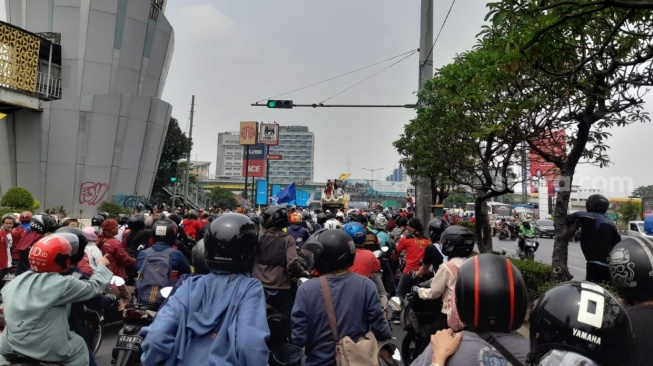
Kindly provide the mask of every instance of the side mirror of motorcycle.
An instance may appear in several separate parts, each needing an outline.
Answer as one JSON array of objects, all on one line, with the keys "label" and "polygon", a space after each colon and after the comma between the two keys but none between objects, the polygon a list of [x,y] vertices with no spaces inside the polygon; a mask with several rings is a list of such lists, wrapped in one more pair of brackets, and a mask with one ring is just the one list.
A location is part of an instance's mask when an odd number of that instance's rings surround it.
[{"label": "side mirror of motorcycle", "polygon": [[389,306],[392,311],[398,312],[402,310],[402,301],[400,297],[394,296],[393,298],[392,296],[388,302],[388,308]]},{"label": "side mirror of motorcycle", "polygon": [[381,248],[381,251],[384,252],[384,253],[389,251],[391,249],[386,246],[385,246]]},{"label": "side mirror of motorcycle", "polygon": [[160,290],[160,294],[165,298],[168,298],[173,288],[174,287],[169,286],[167,287],[165,287]]},{"label": "side mirror of motorcycle", "polygon": [[375,250],[377,251],[373,251],[373,255],[374,254],[376,258],[380,258],[383,252],[380,250]]},{"label": "side mirror of motorcycle", "polygon": [[116,276],[112,276],[112,277],[109,283],[112,285],[119,286],[117,287],[125,285],[125,281],[123,278]]}]

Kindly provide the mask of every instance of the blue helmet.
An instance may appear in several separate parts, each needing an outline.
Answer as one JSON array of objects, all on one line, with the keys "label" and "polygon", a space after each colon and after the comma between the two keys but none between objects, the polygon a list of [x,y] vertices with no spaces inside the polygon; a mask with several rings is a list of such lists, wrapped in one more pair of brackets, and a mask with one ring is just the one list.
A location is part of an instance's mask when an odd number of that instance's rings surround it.
[{"label": "blue helmet", "polygon": [[653,214],[649,214],[645,217],[644,222],[644,231],[646,235],[653,235]]},{"label": "blue helmet", "polygon": [[350,222],[344,225],[343,229],[353,240],[354,244],[358,246],[363,244],[366,238],[366,231],[363,225],[357,222]]}]

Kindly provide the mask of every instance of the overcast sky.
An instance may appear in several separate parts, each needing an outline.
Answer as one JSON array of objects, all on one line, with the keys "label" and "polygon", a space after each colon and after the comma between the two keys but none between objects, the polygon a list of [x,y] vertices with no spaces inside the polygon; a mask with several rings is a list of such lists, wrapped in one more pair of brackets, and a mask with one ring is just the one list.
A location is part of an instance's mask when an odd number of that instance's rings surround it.
[{"label": "overcast sky", "polygon": [[[384,169],[378,174],[382,178],[391,173],[399,158],[392,145],[416,112],[408,109],[326,109],[298,108],[290,110],[273,110],[262,107],[251,107],[250,103],[341,74],[419,47],[419,26],[420,0],[340,0],[318,1],[294,0],[259,0],[237,1],[215,0],[168,0],[165,14],[175,30],[175,49],[163,99],[173,105],[173,116],[178,119],[182,129],[187,130],[191,96],[196,95],[193,159],[211,161],[211,173],[215,171],[218,132],[238,130],[239,121],[277,122],[282,125],[306,125],[315,135],[315,181],[325,181],[347,171],[349,159],[352,178],[371,179],[371,173],[361,168]],[[653,137],[653,123],[614,129],[610,140],[612,164],[609,168],[578,167],[576,183],[583,177],[584,186],[597,188],[602,181],[613,182],[607,193],[616,196],[627,196],[634,186],[653,184],[653,170],[645,156]],[[418,56],[414,55],[362,84],[332,99],[328,103],[351,104],[415,104],[418,81]],[[434,63],[436,68],[451,62],[454,55],[469,49],[474,45],[486,12],[484,0],[457,0],[434,50]],[[298,103],[318,103],[387,66],[390,62],[286,96]],[[435,1],[434,29],[437,35],[451,1]],[[651,101],[647,109],[653,112],[653,97]]]}]

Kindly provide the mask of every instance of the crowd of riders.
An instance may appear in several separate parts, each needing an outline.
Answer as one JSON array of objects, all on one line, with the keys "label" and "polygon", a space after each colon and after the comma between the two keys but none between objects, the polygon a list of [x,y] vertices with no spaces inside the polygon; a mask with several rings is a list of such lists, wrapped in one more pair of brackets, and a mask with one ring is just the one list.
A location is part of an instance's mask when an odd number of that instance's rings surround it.
[{"label": "crowd of riders", "polygon": [[[425,225],[411,211],[376,208],[368,212],[358,210],[310,211],[278,205],[257,212],[245,210],[210,212],[141,212],[113,217],[105,213],[94,216],[89,227],[81,229],[80,221],[27,212],[3,217],[0,232],[0,275],[16,275],[11,281],[2,281],[3,310],[6,324],[0,336],[0,357],[9,361],[18,355],[61,365],[95,365],[85,330],[84,307],[119,312],[132,303],[145,303],[159,308],[153,323],[141,331],[142,365],[236,365],[301,364],[280,362],[279,350],[301,349],[304,365],[347,365],[347,342],[361,348],[371,339],[380,344],[391,339],[393,326],[401,326],[400,309],[391,308],[391,297],[403,303],[408,296],[434,302],[435,317],[429,326],[430,342],[423,343],[411,365],[646,365],[653,354],[647,343],[653,333],[653,241],[647,238],[625,238],[614,236],[615,227],[605,220],[606,198],[598,195],[588,198],[587,212],[570,216],[570,223],[583,226],[581,246],[587,260],[587,280],[560,283],[529,305],[529,296],[523,276],[509,258],[492,254],[474,255],[475,239],[472,230],[437,216]],[[518,334],[529,309],[529,339]],[[350,364],[386,365],[376,351],[367,362]],[[112,276],[123,277],[127,285],[110,285]],[[609,282],[616,295],[599,286]],[[171,296],[163,296],[163,287],[172,287]]]}]

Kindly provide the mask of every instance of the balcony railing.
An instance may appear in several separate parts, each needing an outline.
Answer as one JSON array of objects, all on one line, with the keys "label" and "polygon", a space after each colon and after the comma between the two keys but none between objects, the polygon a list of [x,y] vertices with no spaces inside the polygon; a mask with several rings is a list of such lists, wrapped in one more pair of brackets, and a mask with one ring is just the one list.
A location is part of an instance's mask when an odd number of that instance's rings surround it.
[{"label": "balcony railing", "polygon": [[50,100],[57,99],[61,99],[61,78],[56,77],[51,75],[49,77],[46,73],[38,72],[35,93],[41,98]]}]

